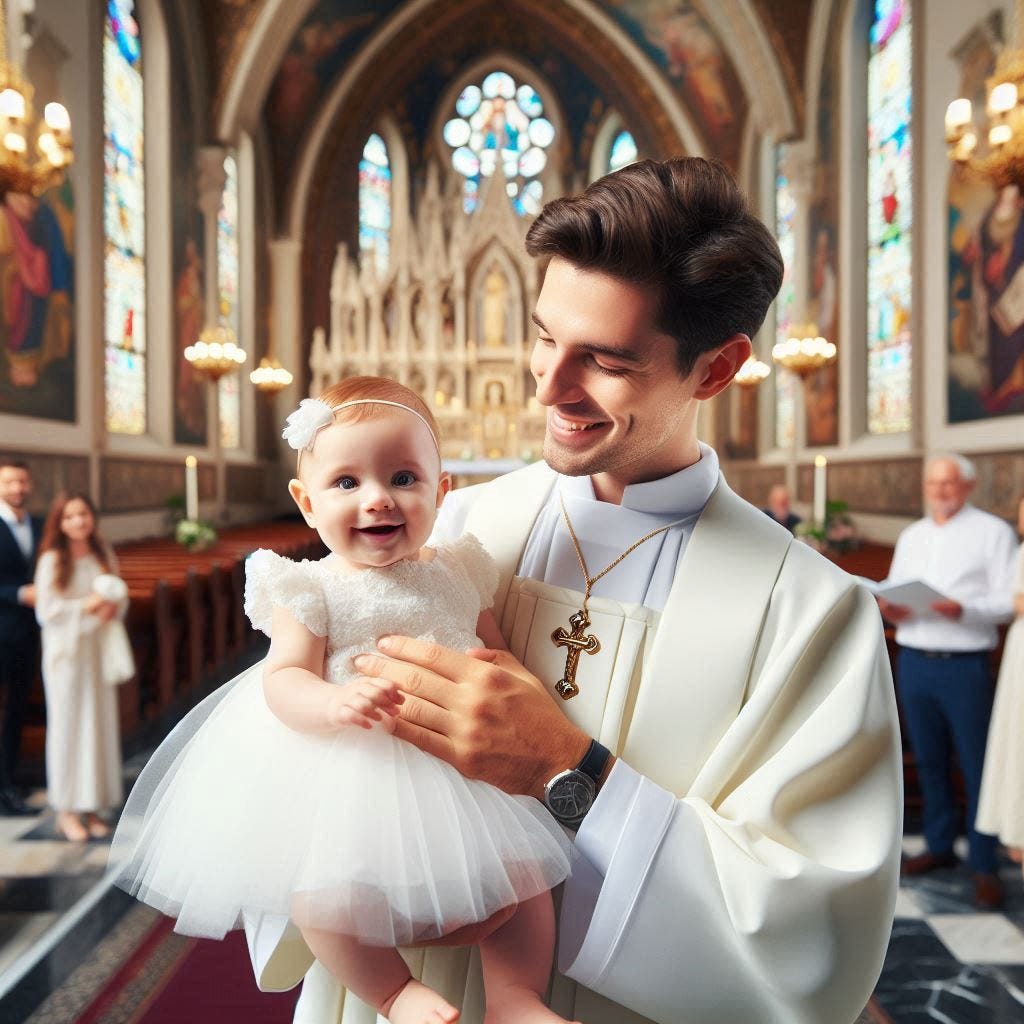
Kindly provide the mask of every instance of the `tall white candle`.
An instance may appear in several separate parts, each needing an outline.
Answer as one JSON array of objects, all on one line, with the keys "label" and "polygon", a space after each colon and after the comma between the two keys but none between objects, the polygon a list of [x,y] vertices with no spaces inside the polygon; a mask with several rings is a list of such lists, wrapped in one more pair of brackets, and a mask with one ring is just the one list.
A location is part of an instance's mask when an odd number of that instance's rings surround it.
[{"label": "tall white candle", "polygon": [[826,512],[827,458],[822,455],[816,455],[814,462],[813,517],[815,525],[824,527]]},{"label": "tall white candle", "polygon": [[193,521],[198,520],[199,515],[198,502],[198,488],[197,459],[190,455],[185,459],[185,494],[186,518]]}]

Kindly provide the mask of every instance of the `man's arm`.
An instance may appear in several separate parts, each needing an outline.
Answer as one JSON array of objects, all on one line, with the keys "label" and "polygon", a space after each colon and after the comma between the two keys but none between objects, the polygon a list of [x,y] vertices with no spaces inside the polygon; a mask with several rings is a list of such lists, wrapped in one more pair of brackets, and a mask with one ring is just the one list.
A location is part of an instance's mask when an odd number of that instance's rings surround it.
[{"label": "man's arm", "polygon": [[[897,888],[902,806],[899,741],[891,679],[877,612],[866,591],[833,582],[816,595],[824,612],[809,612],[806,589],[794,584],[811,552],[790,555],[789,582],[771,605],[753,667],[749,699],[688,792],[673,793],[619,761],[582,827],[576,847],[602,864],[581,863],[565,886],[559,961],[565,973],[617,1003],[664,1024],[693,1019],[706,1024],[733,1024],[740,1020],[789,1019],[825,1024],[854,1018],[866,1001],[882,964]],[[565,721],[556,707],[531,706],[519,692],[510,663],[473,668],[456,653],[400,638],[387,651],[396,662],[367,657],[359,669],[412,684],[415,695],[404,704],[398,732],[472,774],[512,791],[538,795],[546,777],[582,756],[588,738]],[[597,854],[588,851],[588,832],[601,833]],[[507,718],[522,714],[527,724],[521,733]]]}]

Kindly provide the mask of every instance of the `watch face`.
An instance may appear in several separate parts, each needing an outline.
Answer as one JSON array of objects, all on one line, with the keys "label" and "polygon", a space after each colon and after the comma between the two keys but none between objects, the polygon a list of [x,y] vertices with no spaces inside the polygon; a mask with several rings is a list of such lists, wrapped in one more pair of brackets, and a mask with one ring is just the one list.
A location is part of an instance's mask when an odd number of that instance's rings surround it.
[{"label": "watch face", "polygon": [[553,780],[546,796],[546,802],[553,815],[560,820],[572,821],[582,818],[588,811],[593,801],[593,784],[586,776],[579,772],[569,771]]}]

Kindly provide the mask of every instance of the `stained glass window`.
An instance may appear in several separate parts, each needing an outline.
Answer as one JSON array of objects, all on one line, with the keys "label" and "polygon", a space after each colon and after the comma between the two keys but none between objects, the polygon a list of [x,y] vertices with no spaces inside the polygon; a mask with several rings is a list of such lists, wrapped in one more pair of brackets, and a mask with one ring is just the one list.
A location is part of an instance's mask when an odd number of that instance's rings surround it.
[{"label": "stained glass window", "polygon": [[867,279],[868,323],[867,354],[867,417],[869,433],[882,434],[909,430],[911,413],[912,161],[911,115],[912,111],[911,0],[875,0],[875,15],[870,31],[870,55],[868,65],[868,256]]},{"label": "stained glass window", "polygon": [[105,385],[107,430],[114,433],[141,434],[146,431],[145,219],[143,160],[143,81],[139,26],[133,16],[134,0],[108,0],[104,25],[104,199]]},{"label": "stained glass window", "polygon": [[636,161],[638,157],[638,150],[633,136],[629,131],[623,130],[617,133],[610,148],[607,171],[614,172]]},{"label": "stained glass window", "polygon": [[[229,154],[224,160],[225,180],[217,221],[217,268],[219,299],[219,323],[233,331],[237,339],[240,335],[239,316],[239,254],[238,231],[238,180],[236,160]],[[240,373],[229,373],[219,379],[218,386],[219,416],[221,445],[227,449],[238,449],[241,443]]]},{"label": "stained glass window", "polygon": [[373,133],[367,140],[359,166],[359,245],[362,254],[374,253],[379,276],[384,278],[389,267],[389,253],[391,218],[391,170],[386,146],[380,135]]},{"label": "stained glass window", "polygon": [[[793,323],[795,300],[794,274],[795,240],[794,228],[795,224],[796,202],[790,181],[783,169],[783,150],[780,146],[776,155],[776,234],[784,264],[783,280],[776,302],[776,340],[783,343],[788,337]],[[794,444],[796,424],[796,389],[798,385],[794,374],[784,371],[772,374],[775,384],[775,443],[778,448],[789,448]]]},{"label": "stained glass window", "polygon": [[452,150],[452,167],[465,178],[463,198],[465,212],[472,212],[478,204],[482,178],[491,176],[500,164],[506,181],[506,191],[519,215],[536,215],[542,207],[543,186],[538,177],[547,165],[549,147],[555,138],[555,127],[544,115],[544,103],[534,87],[525,83],[518,83],[507,71],[495,70],[486,75],[480,84],[470,84],[463,89],[455,103],[455,116],[444,125],[443,137]]}]

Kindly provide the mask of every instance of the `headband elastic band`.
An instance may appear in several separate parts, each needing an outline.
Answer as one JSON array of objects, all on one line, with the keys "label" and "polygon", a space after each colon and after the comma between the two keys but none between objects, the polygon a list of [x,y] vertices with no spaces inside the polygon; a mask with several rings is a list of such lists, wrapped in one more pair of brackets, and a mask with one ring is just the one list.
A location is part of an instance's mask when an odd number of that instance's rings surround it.
[{"label": "headband elastic band", "polygon": [[385,405],[405,410],[418,418],[427,428],[440,459],[440,452],[438,440],[428,420],[419,412],[407,405],[393,401],[378,399],[359,399],[345,402],[330,409],[332,413],[354,406],[365,405]]}]

